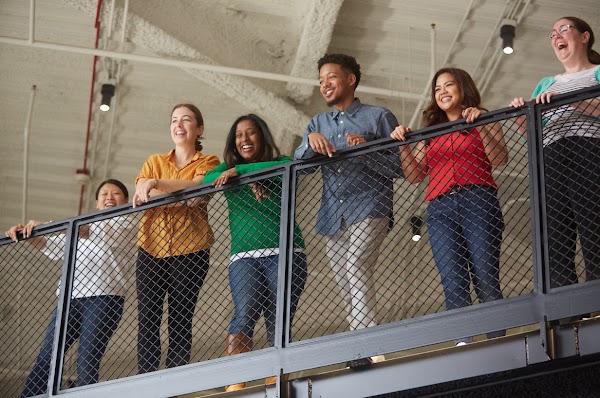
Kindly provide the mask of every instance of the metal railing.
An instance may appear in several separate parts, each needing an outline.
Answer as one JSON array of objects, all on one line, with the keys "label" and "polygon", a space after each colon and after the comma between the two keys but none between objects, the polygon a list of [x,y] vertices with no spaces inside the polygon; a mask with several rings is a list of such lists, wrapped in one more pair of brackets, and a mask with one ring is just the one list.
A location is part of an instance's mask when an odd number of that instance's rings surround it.
[{"label": "metal railing", "polygon": [[[519,109],[504,109],[484,114],[472,125],[459,120],[413,132],[405,144],[385,139],[338,152],[335,157],[292,162],[240,176],[238,180],[220,189],[207,185],[156,198],[134,210],[130,204],[37,227],[32,239],[47,239],[42,252],[26,241],[0,240],[2,267],[2,334],[0,338],[0,396],[19,397],[27,378],[38,387],[24,396],[66,394],[93,396],[166,396],[218,388],[230,384],[253,380],[282,375],[443,342],[451,342],[538,323],[542,335],[547,322],[600,310],[600,288],[594,236],[576,225],[560,241],[565,247],[548,246],[556,231],[546,221],[556,208],[555,196],[550,196],[548,145],[540,132],[563,106],[600,95],[599,89],[588,89],[555,98],[550,106],[530,103]],[[399,146],[440,137],[465,138],[477,128],[495,123],[502,127],[509,155],[508,164],[492,171],[496,188],[484,188],[485,199],[473,205],[482,212],[498,200],[495,229],[502,237],[496,264],[479,272],[473,266],[474,254],[481,242],[457,257],[469,267],[460,280],[448,274],[443,261],[450,256],[446,240],[436,257],[432,254],[430,238],[439,226],[430,220],[432,210],[424,200],[427,181],[413,186],[385,160],[398,154]],[[346,213],[334,213],[327,221],[347,229],[359,247],[363,240],[371,241],[367,271],[346,267],[347,256],[359,255],[356,247],[341,248],[333,237],[317,233],[324,180],[338,201],[351,200]],[[199,246],[170,240],[169,228],[181,228],[174,222],[178,211],[188,212],[187,221],[208,222],[213,230],[199,240],[211,242],[208,271]],[[371,213],[370,218],[385,220],[382,228],[353,230],[351,218],[372,206],[371,188],[392,190],[391,212]],[[141,270],[149,253],[133,246],[144,238],[136,233],[155,217],[172,222],[160,228],[164,233],[154,238],[155,258],[167,258],[148,272]],[[600,173],[581,174],[573,191],[584,196],[598,195]],[[575,161],[599,155],[588,145],[574,145],[560,155]],[[490,233],[481,222],[465,227],[474,238]],[[227,346],[228,335],[244,336],[243,345]],[[145,341],[140,342],[140,309],[145,312]],[[583,116],[557,127],[570,129],[589,117]],[[140,296],[142,276],[154,282]],[[158,369],[142,368],[140,359],[157,363]],[[169,256],[182,243],[186,255]],[[454,297],[450,284],[456,282],[463,290]],[[265,194],[259,203],[252,189],[258,187]],[[413,233],[420,225],[422,240],[412,241]],[[236,314],[235,327],[231,325],[235,306],[247,312]],[[583,232],[586,240],[580,245],[574,235]],[[572,164],[569,170],[578,173],[583,165]],[[474,191],[467,189],[457,192],[468,198]],[[186,333],[191,333],[191,347],[186,346]],[[564,279],[553,276],[565,274],[560,267],[570,270]],[[148,343],[149,336],[159,336],[158,342]],[[489,293],[497,283],[500,294]],[[300,251],[307,261],[298,261]],[[518,130],[529,134],[526,141]],[[557,252],[566,257],[557,261]]]}]

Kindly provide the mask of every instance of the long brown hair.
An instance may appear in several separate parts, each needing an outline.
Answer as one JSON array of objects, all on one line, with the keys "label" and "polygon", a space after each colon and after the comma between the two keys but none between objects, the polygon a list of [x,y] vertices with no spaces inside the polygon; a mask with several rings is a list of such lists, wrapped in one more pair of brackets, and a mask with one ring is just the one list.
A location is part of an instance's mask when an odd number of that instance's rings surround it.
[{"label": "long brown hair", "polygon": [[[204,127],[203,117],[199,108],[192,104],[186,103],[181,103],[183,104],[178,104],[173,107],[171,114],[172,115],[175,110],[179,108],[184,107],[190,110],[194,115],[196,119],[197,123],[197,127]],[[201,141],[202,135],[199,135],[195,143],[195,147],[196,151],[202,151],[203,147]]]},{"label": "long brown hair", "polygon": [[600,54],[596,51],[592,49],[593,45],[595,42],[595,37],[593,32],[589,24],[580,18],[567,16],[569,17],[563,17],[559,19],[566,19],[570,21],[576,29],[582,33],[587,32],[589,33],[590,37],[588,41],[586,49],[589,62],[596,65],[600,64]]},{"label": "long brown hair", "polygon": [[481,96],[471,76],[464,70],[457,68],[442,68],[436,72],[432,80],[431,85],[430,102],[423,112],[423,119],[425,127],[443,123],[448,121],[447,115],[437,104],[435,96],[435,89],[437,80],[439,76],[445,73],[452,75],[455,80],[458,87],[462,94],[462,103],[463,107],[476,107],[482,109],[480,105],[481,101]]},{"label": "long brown hair", "polygon": [[262,147],[258,149],[258,155],[255,161],[259,162],[277,160],[281,157],[280,151],[275,142],[268,126],[264,120],[255,114],[249,114],[238,117],[232,125],[226,139],[223,157],[227,167],[231,168],[238,164],[246,163],[246,160],[237,152],[236,145],[236,137],[237,125],[241,122],[247,120],[252,122],[261,136],[262,140]]}]

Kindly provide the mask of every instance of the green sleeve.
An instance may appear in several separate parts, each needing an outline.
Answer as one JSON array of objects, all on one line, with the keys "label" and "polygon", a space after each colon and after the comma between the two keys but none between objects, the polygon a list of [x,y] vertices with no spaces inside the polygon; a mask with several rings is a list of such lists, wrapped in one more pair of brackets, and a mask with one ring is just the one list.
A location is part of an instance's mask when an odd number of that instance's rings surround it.
[{"label": "green sleeve", "polygon": [[267,168],[275,166],[286,163],[290,162],[292,161],[291,157],[283,156],[278,160],[272,161],[258,162],[246,164],[240,164],[236,165],[236,172],[240,175]]},{"label": "green sleeve", "polygon": [[532,98],[536,98],[535,97],[543,92],[555,82],[555,78],[553,77],[545,77],[539,82],[534,91],[532,94]]},{"label": "green sleeve", "polygon": [[221,174],[222,173],[227,170],[227,166],[225,163],[221,163],[216,167],[208,172],[204,177],[203,182],[203,184],[210,183],[214,182]]}]

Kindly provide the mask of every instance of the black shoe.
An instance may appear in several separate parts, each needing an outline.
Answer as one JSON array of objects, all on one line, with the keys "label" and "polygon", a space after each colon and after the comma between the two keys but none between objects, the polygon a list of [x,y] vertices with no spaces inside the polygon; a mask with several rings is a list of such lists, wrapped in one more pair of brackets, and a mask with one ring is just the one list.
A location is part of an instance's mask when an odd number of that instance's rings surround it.
[{"label": "black shoe", "polygon": [[370,357],[366,357],[368,358],[363,358],[349,361],[347,362],[347,366],[352,370],[362,370],[367,368],[371,366],[373,362]]}]

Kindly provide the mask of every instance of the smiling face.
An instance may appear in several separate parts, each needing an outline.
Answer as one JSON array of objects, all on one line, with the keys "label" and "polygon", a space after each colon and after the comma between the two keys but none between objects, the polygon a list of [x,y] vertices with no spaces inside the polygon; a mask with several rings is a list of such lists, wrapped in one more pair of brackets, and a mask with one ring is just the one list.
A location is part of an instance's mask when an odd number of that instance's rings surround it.
[{"label": "smiling face", "polygon": [[237,124],[235,136],[235,146],[238,153],[242,158],[248,162],[256,161],[260,156],[263,150],[263,141],[261,133],[255,124],[250,120],[242,120]]},{"label": "smiling face", "polygon": [[556,55],[560,62],[564,64],[586,61],[587,59],[587,44],[590,37],[589,32],[580,32],[573,22],[568,19],[559,19],[554,25],[551,33],[555,36],[551,38],[551,44]]},{"label": "smiling face", "polygon": [[125,195],[123,191],[116,185],[110,183],[106,183],[100,188],[98,192],[98,196],[96,202],[96,209],[102,210],[116,206],[122,205],[127,203],[128,199]]},{"label": "smiling face", "polygon": [[203,126],[199,126],[195,115],[193,111],[184,106],[181,106],[173,111],[171,119],[171,127],[170,125],[171,136],[176,146],[190,146],[195,147],[195,144],[198,138],[202,136]]},{"label": "smiling face", "polygon": [[355,75],[344,71],[339,64],[327,63],[322,66],[319,72],[320,91],[328,106],[335,106],[342,111],[354,101],[354,91],[356,79]]},{"label": "smiling face", "polygon": [[463,100],[463,95],[453,75],[449,73],[442,73],[436,80],[434,91],[436,104],[446,113],[449,121],[452,121],[461,118],[463,108],[462,104]]}]

